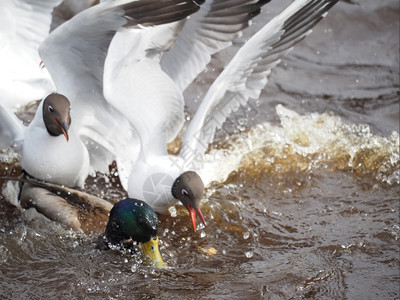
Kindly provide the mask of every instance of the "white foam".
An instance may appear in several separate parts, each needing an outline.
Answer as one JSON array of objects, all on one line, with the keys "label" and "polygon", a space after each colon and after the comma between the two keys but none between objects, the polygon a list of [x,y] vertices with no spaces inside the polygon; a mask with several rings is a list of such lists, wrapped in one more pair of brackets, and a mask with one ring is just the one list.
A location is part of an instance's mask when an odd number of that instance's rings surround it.
[{"label": "white foam", "polygon": [[[248,131],[232,136],[229,148],[210,150],[205,157],[205,164],[201,174],[206,186],[213,181],[224,182],[233,171],[237,171],[241,167],[247,168],[243,157],[248,155],[253,156],[253,163],[264,165],[272,164],[276,157],[293,156],[288,158],[287,163],[293,163],[297,156],[307,157],[312,161],[308,167],[318,166],[327,162],[335,165],[333,169],[338,170],[350,170],[357,174],[364,175],[373,174],[376,180],[390,184],[399,184],[399,132],[393,132],[386,137],[373,134],[368,125],[346,124],[337,116],[327,113],[320,114],[316,113],[301,115],[278,104],[276,110],[281,122],[281,126],[274,126],[266,122],[258,125]],[[268,151],[263,151],[264,155],[257,157],[257,150],[267,148]],[[269,157],[265,152],[272,153]]]}]

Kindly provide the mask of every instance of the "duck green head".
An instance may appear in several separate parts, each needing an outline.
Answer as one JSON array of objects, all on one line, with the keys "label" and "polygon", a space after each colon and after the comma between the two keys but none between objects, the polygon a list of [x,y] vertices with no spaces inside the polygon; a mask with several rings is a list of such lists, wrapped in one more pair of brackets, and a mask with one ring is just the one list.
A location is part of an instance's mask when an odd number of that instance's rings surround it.
[{"label": "duck green head", "polygon": [[116,245],[122,245],[125,241],[130,239],[133,241],[138,243],[147,258],[153,263],[156,268],[167,268],[167,264],[163,261],[159,251],[157,234],[158,228],[158,219],[156,214],[148,204],[139,200],[128,198],[115,204],[110,213],[109,220],[106,227],[105,235],[107,242]]}]

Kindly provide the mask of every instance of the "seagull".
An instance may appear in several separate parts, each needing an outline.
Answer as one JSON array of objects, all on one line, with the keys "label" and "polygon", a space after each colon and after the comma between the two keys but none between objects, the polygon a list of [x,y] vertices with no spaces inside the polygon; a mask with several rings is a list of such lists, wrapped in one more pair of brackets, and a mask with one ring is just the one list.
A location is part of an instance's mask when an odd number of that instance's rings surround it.
[{"label": "seagull", "polygon": [[[124,26],[128,27],[145,28],[161,24],[177,21],[198,10],[202,1],[167,0],[163,1],[149,0],[129,1],[120,0],[99,4],[83,11],[54,30],[42,43],[39,48],[40,55],[55,85],[55,90],[41,101],[32,122],[25,128],[7,107],[0,105],[0,146],[3,148],[13,144],[20,151],[22,168],[30,175],[38,179],[61,185],[83,187],[87,176],[97,171],[106,172],[112,160],[115,145],[123,146],[124,141],[132,139],[129,122],[104,99],[102,87],[108,83],[103,81],[103,69],[108,47],[113,36],[118,29]],[[123,127],[127,130],[118,130]]]},{"label": "seagull", "polygon": [[[167,151],[167,142],[173,140],[182,128],[184,121],[184,102],[182,90],[188,83],[177,79],[164,69],[163,60],[163,51],[170,49],[176,37],[173,26],[179,26],[179,22],[145,30],[131,29],[122,29],[117,32],[110,45],[104,68],[104,79],[110,83],[104,90],[105,97],[134,127],[140,139],[140,153],[130,153],[135,159],[126,183],[129,197],[145,201],[158,213],[167,214],[169,206],[181,202],[189,212],[194,231],[196,231],[196,214],[205,226],[205,221],[199,206],[206,185],[213,179],[202,170],[204,154],[214,137],[216,130],[220,128],[229,115],[248,102],[249,98],[257,99],[267,82],[267,77],[271,71],[292,48],[295,44],[311,33],[311,28],[327,15],[328,11],[338,0],[294,0],[282,13],[275,17],[245,43],[210,87],[189,125],[184,135],[181,151],[178,155],[170,155]],[[119,155],[128,155],[125,150]],[[188,65],[188,74],[192,65]],[[185,78],[183,73],[179,78]]]},{"label": "seagull", "polygon": [[13,111],[33,101],[42,99],[54,90],[54,85],[49,73],[41,64],[41,60],[38,51],[39,46],[49,34],[52,20],[52,12],[54,8],[60,4],[63,0],[51,0],[47,1],[35,0],[17,0],[13,1],[0,1],[0,10],[2,14],[0,21],[0,80],[2,84],[0,86],[0,102],[8,107]]}]

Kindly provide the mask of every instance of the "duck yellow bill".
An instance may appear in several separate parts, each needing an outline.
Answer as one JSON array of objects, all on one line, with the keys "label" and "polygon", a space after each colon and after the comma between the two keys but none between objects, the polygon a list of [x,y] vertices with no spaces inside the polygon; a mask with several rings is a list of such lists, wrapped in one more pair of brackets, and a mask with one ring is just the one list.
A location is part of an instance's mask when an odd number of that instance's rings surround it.
[{"label": "duck yellow bill", "polygon": [[150,264],[159,269],[166,269],[168,268],[168,264],[163,261],[159,250],[158,244],[159,240],[157,236],[155,239],[151,238],[150,241],[142,244],[141,247],[144,254],[149,261]]}]

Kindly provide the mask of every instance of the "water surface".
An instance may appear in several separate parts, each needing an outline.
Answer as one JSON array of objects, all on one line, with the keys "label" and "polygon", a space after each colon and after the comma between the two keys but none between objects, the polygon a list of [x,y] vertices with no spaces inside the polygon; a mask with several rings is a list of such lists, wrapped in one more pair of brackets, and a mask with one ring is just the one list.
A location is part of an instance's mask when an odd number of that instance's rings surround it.
[{"label": "water surface", "polygon": [[[394,299],[400,298],[399,285],[399,49],[399,1],[341,1],[301,44],[271,73],[269,82],[260,99],[251,102],[248,109],[240,109],[223,127],[209,151],[206,163],[210,171],[219,179],[208,187],[202,208],[208,227],[199,226],[197,233],[193,233],[187,212],[178,206],[171,216],[160,216],[159,229],[162,255],[171,268],[165,271],[155,270],[141,262],[142,256],[118,251],[101,252],[94,247],[95,234],[79,235],[31,211],[24,211],[9,204],[10,197],[0,196],[0,298],[7,299],[77,298],[94,299],[158,298],[213,299]],[[187,92],[189,114],[194,111],[208,86],[241,44],[289,1],[272,1],[256,19],[253,27],[230,49],[216,56],[208,68]],[[85,190],[111,200],[125,195],[114,176],[108,177],[100,175],[89,179]],[[2,176],[17,176],[20,171],[15,154],[10,150],[1,153],[0,171]],[[29,122],[30,115],[28,109],[20,115]]]}]

